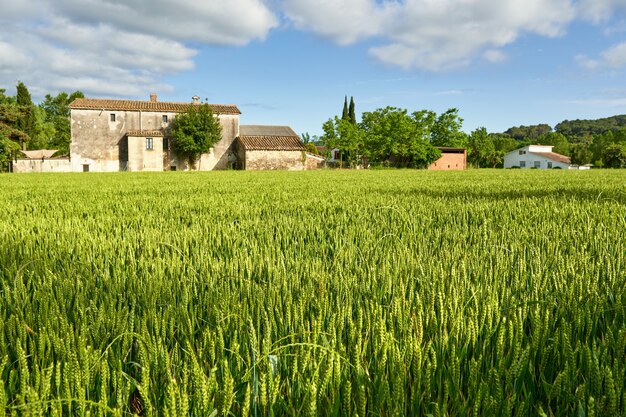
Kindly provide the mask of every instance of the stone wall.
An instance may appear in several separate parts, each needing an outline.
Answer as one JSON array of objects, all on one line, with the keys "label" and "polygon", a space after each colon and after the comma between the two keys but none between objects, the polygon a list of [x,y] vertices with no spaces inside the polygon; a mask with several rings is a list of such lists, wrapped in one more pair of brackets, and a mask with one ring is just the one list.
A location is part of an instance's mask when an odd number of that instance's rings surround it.
[{"label": "stone wall", "polygon": [[18,159],[12,162],[12,169],[14,173],[52,172],[71,172],[71,164],[69,158],[56,158],[54,159]]},{"label": "stone wall", "polygon": [[311,170],[320,169],[325,167],[325,158],[321,156],[309,154],[307,152],[306,159],[306,165],[305,163],[306,170]]},{"label": "stone wall", "polygon": [[126,167],[128,171],[163,171],[163,137],[157,137],[151,137],[152,141],[152,149],[147,149],[147,137],[127,137],[128,157],[128,162]]},{"label": "stone wall", "polygon": [[[71,123],[72,141],[70,147],[70,157],[73,171],[83,171],[86,165],[90,171],[97,172],[123,170],[141,166],[144,160],[132,160],[126,139],[126,132],[133,130],[166,130],[177,113],[165,112],[90,110],[82,110],[72,109],[71,114]],[[239,133],[239,115],[218,115],[222,128],[222,140],[218,142],[210,153],[202,156],[199,166],[201,170],[223,169],[228,167],[229,153],[233,140]],[[179,169],[187,169],[187,163],[179,158],[170,151],[164,154],[161,147],[161,169],[170,169],[171,165]],[[167,116],[167,123],[163,122],[163,116]]]},{"label": "stone wall", "polygon": [[298,150],[299,151],[248,151],[245,152],[245,170],[301,170],[305,169],[306,160],[303,163],[303,152]]}]

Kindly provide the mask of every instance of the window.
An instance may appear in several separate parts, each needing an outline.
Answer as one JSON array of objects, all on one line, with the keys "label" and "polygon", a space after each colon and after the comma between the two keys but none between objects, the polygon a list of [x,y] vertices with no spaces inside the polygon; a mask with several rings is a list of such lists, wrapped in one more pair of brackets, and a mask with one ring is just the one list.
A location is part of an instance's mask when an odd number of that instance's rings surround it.
[{"label": "window", "polygon": [[547,161],[547,166],[550,170],[553,166],[551,161],[550,161],[548,163]]},{"label": "window", "polygon": [[110,120],[111,122],[115,122],[116,120],[116,114],[112,113],[110,115]]},{"label": "window", "polygon": [[340,151],[336,150],[333,153],[333,159],[338,160],[340,159]]},{"label": "window", "polygon": [[146,150],[153,150],[153,138],[146,138]]},{"label": "window", "polygon": [[170,167],[170,171],[176,171],[177,167],[173,165],[171,166]]},{"label": "window", "polygon": [[164,123],[168,123],[168,117],[167,115],[163,115],[162,118],[162,122]]},{"label": "window", "polygon": [[526,161],[520,161],[519,166],[521,168],[525,168],[526,166]]},{"label": "window", "polygon": [[169,150],[169,143],[168,138],[163,138],[163,149],[165,150]]},{"label": "window", "polygon": [[534,168],[540,168],[541,166],[541,162],[539,161],[534,161]]},{"label": "window", "polygon": [[519,153],[519,155],[525,155],[526,153],[526,151],[522,150],[520,150]]}]

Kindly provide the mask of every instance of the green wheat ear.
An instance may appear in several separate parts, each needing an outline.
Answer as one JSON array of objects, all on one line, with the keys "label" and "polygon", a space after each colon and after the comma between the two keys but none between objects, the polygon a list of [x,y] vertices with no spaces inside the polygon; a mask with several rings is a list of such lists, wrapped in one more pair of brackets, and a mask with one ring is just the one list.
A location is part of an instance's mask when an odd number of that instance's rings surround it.
[{"label": "green wheat ear", "polygon": [[626,415],[626,332],[624,328],[626,297],[626,200],[624,171],[554,172],[471,170],[461,173],[437,173],[411,170],[292,172],[215,172],[192,175],[129,174],[0,176],[0,415],[182,416],[269,415],[372,416],[376,415],[517,416]]}]

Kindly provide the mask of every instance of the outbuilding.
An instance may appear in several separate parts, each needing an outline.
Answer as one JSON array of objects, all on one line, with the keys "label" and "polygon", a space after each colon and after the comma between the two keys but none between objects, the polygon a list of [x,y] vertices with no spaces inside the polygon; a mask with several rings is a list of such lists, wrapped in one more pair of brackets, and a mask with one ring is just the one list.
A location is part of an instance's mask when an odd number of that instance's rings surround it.
[{"label": "outbuilding", "polygon": [[563,169],[570,169],[571,162],[569,157],[553,152],[553,146],[547,145],[529,145],[507,153],[504,157],[504,168],[541,169],[550,169],[554,168]]},{"label": "outbuilding", "polygon": [[236,151],[239,168],[247,170],[304,170],[315,165],[307,162],[310,157],[306,152],[305,147],[297,134],[289,126],[245,125],[241,125],[236,143]]},{"label": "outbuilding", "polygon": [[428,170],[465,170],[467,167],[467,152],[465,148],[443,147],[437,147],[441,152],[440,158],[429,166]]}]

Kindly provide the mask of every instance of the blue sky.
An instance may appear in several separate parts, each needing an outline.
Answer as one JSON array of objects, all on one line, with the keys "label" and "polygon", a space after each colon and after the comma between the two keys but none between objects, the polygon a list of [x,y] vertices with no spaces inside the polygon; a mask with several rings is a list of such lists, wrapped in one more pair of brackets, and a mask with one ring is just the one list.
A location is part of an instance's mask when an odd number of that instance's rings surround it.
[{"label": "blue sky", "polygon": [[18,80],[24,81],[37,101],[46,93],[80,90],[90,97],[145,99],[154,91],[162,101],[188,101],[196,94],[212,103],[232,103],[240,106],[243,124],[287,124],[300,133],[321,134],[321,123],[341,111],[344,95],[355,97],[357,114],[387,106],[442,112],[451,107],[458,107],[466,132],[482,126],[495,133],[516,125],[546,123],[553,126],[564,119],[595,118],[626,113],[626,0],[353,0],[124,0],[0,0],[0,86],[12,94]]}]

